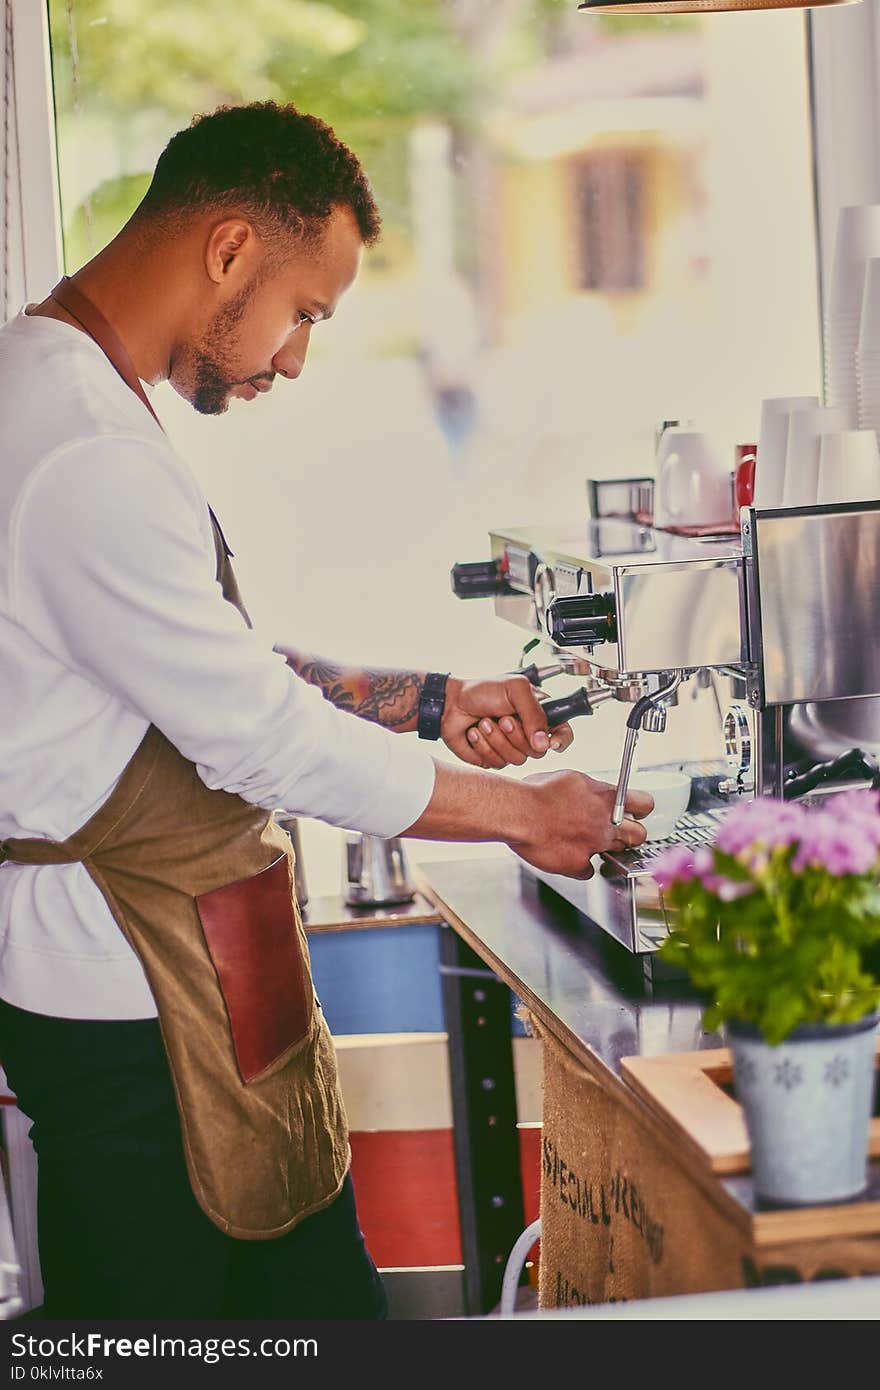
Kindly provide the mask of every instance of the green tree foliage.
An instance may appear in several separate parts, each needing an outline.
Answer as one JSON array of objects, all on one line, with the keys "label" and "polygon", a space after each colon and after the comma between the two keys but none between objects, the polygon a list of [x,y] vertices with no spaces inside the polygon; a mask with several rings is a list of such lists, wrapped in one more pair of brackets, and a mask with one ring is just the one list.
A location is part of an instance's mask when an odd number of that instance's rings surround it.
[{"label": "green tree foliage", "polygon": [[[443,0],[403,4],[398,0],[345,0],[342,6],[307,0],[201,0],[50,0],[50,19],[62,159],[66,132],[84,118],[113,130],[121,148],[139,117],[153,116],[153,127],[170,135],[198,112],[213,110],[217,105],[269,99],[293,102],[327,120],[364,160],[378,193],[389,233],[406,223],[405,136],[414,121],[425,116],[467,123],[482,90],[477,64]],[[137,202],[138,180],[124,180],[116,174],[66,212],[66,263],[77,266],[115,234]]]},{"label": "green tree foliage", "polygon": [[[106,183],[86,191],[71,178],[76,206],[65,210],[67,263],[77,266],[115,234],[135,205],[142,180],[165,139],[199,113],[227,104],[269,99],[291,101],[327,120],[365,162],[382,206],[390,246],[407,233],[406,135],[417,119],[436,118],[479,139],[481,113],[495,101],[502,76],[565,48],[574,26],[596,24],[598,19],[574,14],[569,0],[338,0],[247,0],[132,0],[48,0],[62,160],[68,131],[111,133],[121,154]],[[134,134],[146,117],[159,143],[149,156]]]},{"label": "green tree foliage", "polygon": [[87,101],[90,109],[104,108],[116,115],[151,108],[167,112],[176,122],[224,103],[269,99],[294,102],[320,114],[338,129],[366,119],[411,118],[420,114],[453,115],[463,112],[478,84],[467,49],[455,33],[442,0],[421,0],[416,4],[401,4],[399,0],[346,0],[343,7],[310,0],[250,0],[244,8],[238,0],[192,0],[147,4],[142,0],[50,0],[50,16],[59,108],[63,115]]}]

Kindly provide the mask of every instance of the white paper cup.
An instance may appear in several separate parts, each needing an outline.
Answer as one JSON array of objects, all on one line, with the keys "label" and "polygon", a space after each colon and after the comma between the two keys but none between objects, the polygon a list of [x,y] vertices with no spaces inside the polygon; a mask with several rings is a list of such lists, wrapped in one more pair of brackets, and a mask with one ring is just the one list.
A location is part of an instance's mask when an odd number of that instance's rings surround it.
[{"label": "white paper cup", "polygon": [[760,507],[778,507],[784,504],[784,485],[789,417],[793,410],[818,407],[820,403],[817,396],[798,396],[800,397],[768,398],[762,402],[760,426],[756,463],[753,505]]},{"label": "white paper cup", "polygon": [[848,502],[861,502],[880,499],[880,450],[876,433],[871,429],[840,431],[821,435],[817,502],[829,505]]},{"label": "white paper cup", "polygon": [[642,820],[649,840],[665,839],[673,833],[676,825],[687,809],[691,792],[691,777],[682,771],[661,769],[647,769],[633,772],[630,777],[629,789],[648,791],[654,798],[654,810]]},{"label": "white paper cup", "polygon": [[866,261],[861,306],[858,351],[861,358],[880,352],[880,255],[870,258]]},{"label": "white paper cup", "polygon": [[880,257],[880,203],[841,207],[838,214],[829,295],[829,312],[831,316],[861,310],[866,260],[873,257]]},{"label": "white paper cup", "polygon": [[784,475],[784,506],[789,507],[814,505],[817,501],[818,487],[820,439],[824,433],[846,430],[850,426],[849,413],[845,408],[816,406],[792,411],[788,418],[787,448]]},{"label": "white paper cup", "polygon": [[873,382],[859,381],[859,430],[867,430],[880,431],[880,377]]}]

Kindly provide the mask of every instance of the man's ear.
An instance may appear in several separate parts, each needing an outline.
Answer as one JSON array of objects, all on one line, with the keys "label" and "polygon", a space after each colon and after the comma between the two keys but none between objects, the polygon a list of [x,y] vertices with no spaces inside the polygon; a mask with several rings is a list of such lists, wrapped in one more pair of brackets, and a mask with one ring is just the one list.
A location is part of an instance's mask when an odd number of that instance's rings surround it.
[{"label": "man's ear", "polygon": [[257,237],[251,224],[242,218],[229,218],[215,224],[210,229],[204,251],[205,267],[209,278],[217,285],[231,278],[245,280],[250,275],[258,249]]}]

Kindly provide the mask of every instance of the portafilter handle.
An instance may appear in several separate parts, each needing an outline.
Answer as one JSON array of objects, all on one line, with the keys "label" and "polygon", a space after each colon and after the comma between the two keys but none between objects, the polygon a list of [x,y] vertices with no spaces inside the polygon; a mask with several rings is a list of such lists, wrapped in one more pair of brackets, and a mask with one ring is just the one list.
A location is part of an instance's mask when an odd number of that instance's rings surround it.
[{"label": "portafilter handle", "polygon": [[576,716],[593,714],[597,706],[614,698],[614,691],[609,687],[596,685],[591,687],[581,687],[569,695],[542,702],[542,709],[546,716],[548,725],[552,729]]},{"label": "portafilter handle", "polygon": [[583,687],[569,695],[543,702],[542,710],[546,717],[549,729],[553,729],[574,717],[582,715],[592,715],[593,710],[589,694]]},{"label": "portafilter handle", "polygon": [[644,727],[660,732],[665,726],[665,711],[662,706],[664,699],[679,686],[683,678],[683,672],[676,672],[657,691],[642,697],[635,703],[627,721],[627,728],[611,821],[615,825],[620,825],[624,817],[624,809],[635,752],[640,730]]}]

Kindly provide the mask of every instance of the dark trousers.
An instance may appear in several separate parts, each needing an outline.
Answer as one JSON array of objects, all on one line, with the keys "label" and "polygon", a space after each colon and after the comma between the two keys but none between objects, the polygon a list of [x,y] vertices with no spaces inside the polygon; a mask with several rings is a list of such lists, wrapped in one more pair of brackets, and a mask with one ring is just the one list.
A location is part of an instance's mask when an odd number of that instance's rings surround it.
[{"label": "dark trousers", "polygon": [[248,1242],[223,1235],[200,1209],[192,1193],[185,1166],[179,1120],[164,1048],[157,1021],[85,1021],[60,1019],[29,1013],[0,1002],[0,1060],[21,1109],[33,1121],[30,1133],[38,1156],[38,1230],[46,1318],[218,1318],[379,1319],[386,1316],[385,1291],[359,1228],[350,1175],[336,1201],[280,1238]]}]

